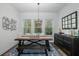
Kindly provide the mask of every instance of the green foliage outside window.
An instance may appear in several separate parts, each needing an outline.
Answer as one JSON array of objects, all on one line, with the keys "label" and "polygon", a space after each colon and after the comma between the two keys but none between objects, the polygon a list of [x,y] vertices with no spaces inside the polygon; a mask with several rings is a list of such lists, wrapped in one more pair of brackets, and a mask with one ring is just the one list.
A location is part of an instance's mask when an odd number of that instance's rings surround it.
[{"label": "green foliage outside window", "polygon": [[48,35],[52,35],[52,21],[50,20],[46,20],[45,25],[45,34]]},{"label": "green foliage outside window", "polygon": [[35,33],[41,33],[42,31],[42,21],[41,20],[37,21],[39,20],[35,21]]},{"label": "green foliage outside window", "polygon": [[42,33],[41,28],[35,28],[35,33],[41,33],[41,31]]},{"label": "green foliage outside window", "polygon": [[25,20],[24,25],[24,34],[27,33],[31,33],[31,20]]},{"label": "green foliage outside window", "polygon": [[[50,20],[45,20],[45,34],[48,35],[52,35],[52,21]],[[31,29],[32,25],[31,20],[25,20],[24,23],[24,34],[27,33],[31,33],[32,27]],[[38,33],[42,33],[42,21],[40,20],[36,20],[35,22],[34,20],[34,25],[35,25],[34,29],[35,31],[33,32]]]},{"label": "green foliage outside window", "polygon": [[52,28],[45,28],[45,34],[48,35],[52,35]]}]

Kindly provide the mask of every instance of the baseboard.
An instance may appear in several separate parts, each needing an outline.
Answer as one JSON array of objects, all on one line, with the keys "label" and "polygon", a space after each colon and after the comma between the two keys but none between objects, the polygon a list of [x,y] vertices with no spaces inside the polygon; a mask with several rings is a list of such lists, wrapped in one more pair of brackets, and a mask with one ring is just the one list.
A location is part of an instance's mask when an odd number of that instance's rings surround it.
[{"label": "baseboard", "polygon": [[0,56],[5,56],[5,54],[15,47],[17,46],[17,44],[13,46],[2,54]]}]

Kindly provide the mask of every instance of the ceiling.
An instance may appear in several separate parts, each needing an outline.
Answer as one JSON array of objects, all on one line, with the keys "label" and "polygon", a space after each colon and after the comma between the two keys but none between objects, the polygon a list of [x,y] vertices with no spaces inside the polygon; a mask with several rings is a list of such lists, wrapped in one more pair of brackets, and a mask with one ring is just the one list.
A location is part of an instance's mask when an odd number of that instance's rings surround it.
[{"label": "ceiling", "polygon": [[12,3],[10,4],[18,10],[18,11],[23,12],[37,12],[38,10],[38,8],[39,6],[39,11],[42,12],[58,12],[67,4],[65,3],[40,3],[40,5],[38,6],[37,3]]}]

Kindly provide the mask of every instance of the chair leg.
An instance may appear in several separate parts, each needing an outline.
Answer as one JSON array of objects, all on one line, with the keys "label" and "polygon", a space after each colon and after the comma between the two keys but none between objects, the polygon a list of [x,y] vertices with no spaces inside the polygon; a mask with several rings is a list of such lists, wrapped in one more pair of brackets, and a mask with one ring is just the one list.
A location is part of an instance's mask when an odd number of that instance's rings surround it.
[{"label": "chair leg", "polygon": [[49,42],[48,40],[45,41],[47,48],[48,46],[48,51],[50,51],[50,47]]},{"label": "chair leg", "polygon": [[47,49],[45,49],[45,53],[47,57],[48,56]]}]

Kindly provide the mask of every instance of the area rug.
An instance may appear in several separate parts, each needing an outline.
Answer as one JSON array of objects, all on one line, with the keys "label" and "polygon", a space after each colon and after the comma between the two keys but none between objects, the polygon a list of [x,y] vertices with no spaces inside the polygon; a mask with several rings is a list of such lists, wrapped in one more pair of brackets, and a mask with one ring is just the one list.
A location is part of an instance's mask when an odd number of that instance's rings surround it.
[{"label": "area rug", "polygon": [[[31,53],[29,54],[21,54],[21,56],[45,56],[45,54],[32,54],[35,53],[46,52],[44,50],[36,49],[24,49],[24,51],[22,52],[27,53]],[[50,45],[50,51],[48,51],[48,56],[60,56],[59,52],[57,50],[54,46]],[[17,52],[16,48],[14,48],[10,51],[9,55],[12,56],[18,56],[18,50]]]}]

